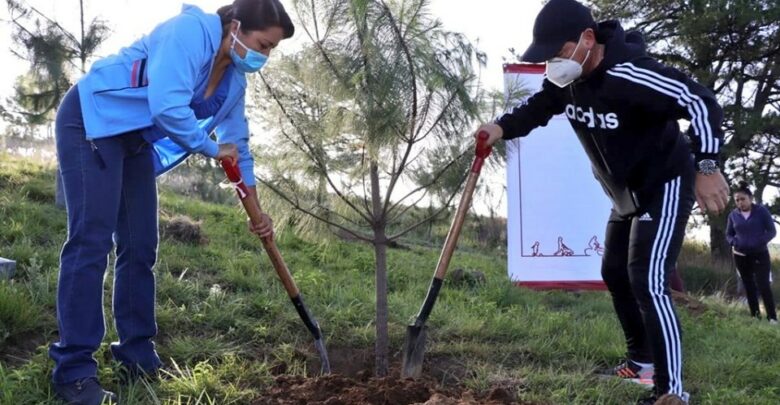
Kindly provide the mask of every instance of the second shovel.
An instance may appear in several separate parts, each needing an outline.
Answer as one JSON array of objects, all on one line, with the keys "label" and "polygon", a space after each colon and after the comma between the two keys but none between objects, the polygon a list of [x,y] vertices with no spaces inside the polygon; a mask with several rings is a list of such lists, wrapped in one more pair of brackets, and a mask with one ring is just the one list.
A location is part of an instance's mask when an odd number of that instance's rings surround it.
[{"label": "second shovel", "polygon": [[453,253],[456,247],[460,232],[471,203],[472,196],[482,167],[485,160],[490,154],[493,147],[487,144],[489,136],[487,132],[481,131],[477,137],[475,157],[469,173],[461,200],[448,233],[431,283],[424,302],[413,324],[407,326],[407,332],[404,344],[401,375],[405,378],[418,378],[422,373],[426,336],[425,324],[432,310],[439,293]]}]

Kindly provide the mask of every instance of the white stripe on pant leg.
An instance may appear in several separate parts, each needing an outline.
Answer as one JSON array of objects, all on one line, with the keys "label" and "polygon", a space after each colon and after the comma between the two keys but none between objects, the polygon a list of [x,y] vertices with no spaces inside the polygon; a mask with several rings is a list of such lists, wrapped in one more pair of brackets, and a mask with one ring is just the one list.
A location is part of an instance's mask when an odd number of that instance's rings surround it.
[{"label": "white stripe on pant leg", "polygon": [[656,310],[664,340],[667,364],[667,372],[669,376],[669,392],[679,391],[680,380],[679,375],[680,371],[679,340],[671,307],[664,302],[663,273],[663,263],[666,257],[676,220],[676,211],[679,189],[679,177],[665,184],[665,190],[660,224],[658,228],[651,255],[649,277],[650,285],[649,287],[654,306]]},{"label": "white stripe on pant leg", "polygon": [[656,271],[656,281],[655,288],[657,300],[660,308],[667,334],[664,339],[671,344],[667,347],[667,357],[672,361],[668,364],[669,374],[669,391],[677,394],[681,387],[680,371],[680,346],[679,333],[675,319],[673,310],[667,295],[664,294],[664,279],[665,268],[664,264],[667,259],[668,249],[672,239],[677,216],[677,209],[679,206],[679,177],[670,182],[670,188],[671,196],[670,203],[666,208],[666,212],[664,236],[661,240],[660,253],[655,259],[654,266],[654,271]]},{"label": "white stripe on pant leg", "polygon": [[674,221],[675,217],[673,208],[676,200],[675,187],[675,179],[667,183],[667,188],[666,205],[662,214],[662,226],[660,242],[656,255],[653,259],[653,272],[654,276],[653,297],[658,313],[659,320],[663,326],[662,330],[664,335],[664,340],[666,344],[667,369],[669,378],[669,391],[673,391],[674,383],[676,350],[672,330],[672,317],[663,303],[664,291],[664,269],[663,265],[666,253],[673,230]]},{"label": "white stripe on pant leg", "polygon": [[[675,362],[672,368],[675,372],[674,376],[670,376],[670,387],[673,392],[678,395],[682,395],[682,358],[681,337],[679,323],[675,316],[674,309],[669,295],[663,295],[663,306],[665,306],[670,319],[671,328],[672,334],[671,338],[674,344],[673,358]],[[675,180],[673,188],[674,199],[673,210],[673,219],[671,223],[672,227],[672,235],[676,226],[677,215],[679,208],[681,181],[679,177]],[[663,259],[661,267],[667,259],[668,249],[671,242],[671,238],[667,240],[667,245],[663,250]]]},{"label": "white stripe on pant leg", "polygon": [[[672,392],[678,395],[682,395],[682,354],[679,325],[674,314],[674,308],[668,295],[663,295],[662,306],[666,307],[666,312],[669,317],[669,322],[671,325],[671,338],[673,343],[672,350],[672,359],[674,363],[671,368],[675,373],[671,375],[669,381]],[[674,180],[673,187],[674,203],[672,207],[672,211],[671,232],[674,233],[674,228],[677,222],[677,211],[680,205],[680,179],[679,177]],[[660,269],[666,269],[663,265],[666,261],[671,241],[671,237],[667,240],[667,244],[663,249],[663,260],[660,264]],[[663,283],[663,279],[661,279],[661,283]],[[663,288],[663,284],[661,284],[661,288]]]},{"label": "white stripe on pant leg", "polygon": [[670,356],[669,348],[671,344],[668,334],[667,327],[662,310],[657,299],[656,276],[655,272],[657,259],[657,254],[663,238],[665,238],[666,224],[668,217],[667,213],[669,204],[670,184],[666,183],[664,186],[664,194],[662,202],[662,208],[660,211],[660,218],[652,248],[650,258],[648,276],[648,287],[651,299],[660,325],[666,351],[667,372],[671,381],[672,370],[670,369],[672,362]]},{"label": "white stripe on pant leg", "polygon": [[668,368],[670,372],[669,388],[670,392],[681,395],[682,391],[681,376],[681,354],[679,330],[669,296],[664,294],[664,289],[663,285],[665,269],[664,264],[667,260],[668,250],[673,235],[677,217],[677,211],[679,207],[679,198],[680,178],[678,177],[671,182],[670,186],[671,196],[670,204],[666,208],[668,215],[665,222],[664,236],[661,240],[660,253],[655,259],[654,269],[657,273],[655,286],[657,301],[660,307],[667,334],[665,338],[670,344],[667,348],[667,356],[671,361]]}]

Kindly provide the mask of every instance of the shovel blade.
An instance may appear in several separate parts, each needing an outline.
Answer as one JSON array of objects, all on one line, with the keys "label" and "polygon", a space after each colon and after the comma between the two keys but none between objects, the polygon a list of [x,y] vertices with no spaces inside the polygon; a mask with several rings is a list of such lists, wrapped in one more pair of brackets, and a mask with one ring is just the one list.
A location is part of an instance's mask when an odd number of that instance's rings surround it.
[{"label": "shovel blade", "polygon": [[330,374],[331,370],[328,355],[322,338],[314,340],[314,344],[315,348],[318,353],[321,360],[321,374]]},{"label": "shovel blade", "polygon": [[421,376],[424,357],[427,332],[427,327],[424,325],[408,325],[404,345],[404,350],[402,360],[402,367],[401,374],[403,378],[418,378]]}]

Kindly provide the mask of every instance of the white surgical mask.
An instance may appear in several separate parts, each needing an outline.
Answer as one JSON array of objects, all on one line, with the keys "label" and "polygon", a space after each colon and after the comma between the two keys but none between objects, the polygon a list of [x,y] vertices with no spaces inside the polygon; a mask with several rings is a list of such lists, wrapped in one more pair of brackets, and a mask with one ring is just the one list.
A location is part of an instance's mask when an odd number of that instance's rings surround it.
[{"label": "white surgical mask", "polygon": [[579,40],[570,58],[555,57],[546,62],[546,75],[548,80],[554,84],[562,88],[567,86],[577,79],[581,77],[582,73],[582,66],[588,58],[590,54],[590,50],[587,51],[586,57],[581,64],[572,59],[580,44]]}]

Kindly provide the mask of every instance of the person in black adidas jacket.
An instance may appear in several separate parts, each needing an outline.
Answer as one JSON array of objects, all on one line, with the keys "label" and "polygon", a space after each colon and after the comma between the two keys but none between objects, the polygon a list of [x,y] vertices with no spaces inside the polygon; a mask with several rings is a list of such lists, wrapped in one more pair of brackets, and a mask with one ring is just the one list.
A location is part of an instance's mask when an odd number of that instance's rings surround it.
[{"label": "person in black adidas jacket", "polygon": [[[654,366],[655,396],[645,402],[669,393],[687,401],[688,394],[683,391],[681,332],[670,295],[668,271],[676,261],[684,236],[686,224],[695,199],[703,210],[718,213],[724,210],[728,201],[728,187],[718,167],[719,153],[723,140],[721,126],[722,112],[712,92],[677,70],[663,65],[647,55],[643,38],[636,32],[625,33],[618,21],[607,21],[595,24],[589,9],[573,0],[550,0],[537,16],[533,31],[533,43],[521,59],[534,63],[546,62],[546,79],[541,90],[492,124],[484,124],[479,128],[490,133],[489,143],[525,136],[536,127],[545,126],[554,115],[565,113],[592,164],[593,173],[613,203],[613,209],[607,225],[602,270],[602,276],[611,294],[616,312],[624,332],[628,349],[628,360],[613,370],[617,376],[638,379]],[[689,143],[680,131],[678,119],[690,120]]]}]

